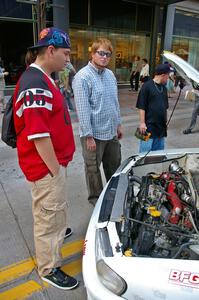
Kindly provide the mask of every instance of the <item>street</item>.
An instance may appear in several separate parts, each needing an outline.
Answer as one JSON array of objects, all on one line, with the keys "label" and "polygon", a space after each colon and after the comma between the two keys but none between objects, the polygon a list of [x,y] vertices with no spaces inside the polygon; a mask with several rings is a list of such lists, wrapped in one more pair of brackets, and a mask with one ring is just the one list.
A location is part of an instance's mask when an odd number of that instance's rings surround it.
[{"label": "street", "polygon": [[[79,287],[72,291],[64,292],[43,283],[36,273],[34,259],[33,222],[31,208],[31,198],[29,188],[22,173],[19,168],[16,155],[16,150],[8,147],[0,140],[0,251],[0,300],[29,299],[59,300],[63,299],[72,300],[82,300],[86,299],[86,295],[81,270],[82,245],[89,219],[92,212],[92,208],[87,200],[87,194],[84,175],[84,169],[83,162],[78,134],[78,123],[76,113],[71,113],[76,145],[76,151],[73,160],[68,167],[68,180],[69,224],[73,231],[73,235],[66,240],[62,250],[62,254],[64,258],[64,270],[69,273],[77,277],[80,282]],[[185,136],[182,132],[189,124],[194,103],[184,101],[184,91],[183,91],[170,123],[168,130],[168,135],[166,143],[166,148],[179,148],[198,147],[199,143],[199,125],[193,133]],[[137,94],[125,88],[119,90],[119,95],[121,110],[124,136],[121,141],[122,149],[122,161],[138,151],[139,140],[133,135],[139,123],[138,112],[135,107]],[[168,119],[175,103],[178,91],[169,100],[170,107],[168,113]],[[0,130],[1,128],[1,118],[0,120]]]}]

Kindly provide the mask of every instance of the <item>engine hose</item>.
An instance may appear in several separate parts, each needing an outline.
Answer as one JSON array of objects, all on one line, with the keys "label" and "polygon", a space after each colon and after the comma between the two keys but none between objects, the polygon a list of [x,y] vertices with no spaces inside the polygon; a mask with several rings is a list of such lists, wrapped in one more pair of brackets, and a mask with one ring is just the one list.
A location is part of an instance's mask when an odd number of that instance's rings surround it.
[{"label": "engine hose", "polygon": [[197,216],[198,212],[197,211],[197,195],[196,191],[194,191],[195,195],[194,207],[195,219],[197,229],[199,229],[199,224]]},{"label": "engine hose", "polygon": [[181,252],[184,248],[190,245],[194,245],[198,243],[190,242],[186,242],[188,243],[184,243],[183,246],[182,244],[176,254],[172,257],[172,259],[176,259]]},{"label": "engine hose", "polygon": [[169,193],[169,196],[167,197],[170,202],[170,203],[172,206],[172,212],[170,217],[169,218],[170,223],[174,224],[178,224],[179,218],[180,218],[180,214],[183,208],[180,198],[178,196],[175,191],[176,187],[175,181],[171,180],[168,185],[167,190],[168,188],[167,192]]},{"label": "engine hose", "polygon": [[172,237],[176,237],[176,235],[179,235],[185,237],[190,238],[190,232],[189,234],[185,234],[177,231],[172,231],[167,228],[164,227],[166,226],[157,225],[159,226],[155,225],[154,225],[147,223],[144,222],[130,217],[126,217],[127,220],[141,224],[145,226],[147,226],[155,230],[163,230],[161,231],[165,232]]},{"label": "engine hose", "polygon": [[[194,189],[194,197],[193,201],[194,205],[195,221],[197,229],[199,229],[199,224],[197,216],[198,212],[197,211],[197,192],[195,188]],[[193,179],[191,177],[191,181],[193,188],[194,186]]]},{"label": "engine hose", "polygon": [[184,228],[182,228],[175,224],[173,224],[167,221],[167,222],[164,223],[168,225],[170,230],[178,230],[179,235],[180,233],[181,232],[184,234],[188,234],[189,236],[190,232],[190,231]]},{"label": "engine hose", "polygon": [[133,182],[134,181],[140,184],[141,184],[142,180],[139,176],[134,175],[130,177],[130,181]]},{"label": "engine hose", "polygon": [[199,232],[196,225],[194,221],[194,219],[190,211],[188,211],[190,221],[197,234],[199,234]]}]

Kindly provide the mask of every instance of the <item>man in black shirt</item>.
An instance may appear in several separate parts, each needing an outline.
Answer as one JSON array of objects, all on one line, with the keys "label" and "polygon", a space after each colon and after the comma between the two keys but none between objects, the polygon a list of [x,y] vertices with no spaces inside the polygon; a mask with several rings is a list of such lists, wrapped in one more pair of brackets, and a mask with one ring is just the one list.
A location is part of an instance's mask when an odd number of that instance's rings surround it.
[{"label": "man in black shirt", "polygon": [[142,87],[139,93],[136,106],[139,110],[140,116],[140,124],[139,129],[141,134],[145,134],[147,130],[147,132],[151,133],[150,139],[147,141],[141,140],[140,145],[139,152],[144,152],[164,149],[164,139],[167,135],[167,120],[168,98],[166,86],[165,86],[169,77],[170,69],[169,65],[165,64],[161,64],[156,67],[155,71],[155,75],[153,79],[146,82]]}]

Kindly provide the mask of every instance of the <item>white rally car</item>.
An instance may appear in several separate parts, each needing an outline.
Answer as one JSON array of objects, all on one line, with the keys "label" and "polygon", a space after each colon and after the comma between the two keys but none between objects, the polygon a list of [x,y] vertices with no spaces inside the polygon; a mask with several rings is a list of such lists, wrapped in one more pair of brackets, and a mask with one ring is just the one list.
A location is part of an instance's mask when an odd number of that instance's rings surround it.
[{"label": "white rally car", "polygon": [[[105,187],[99,198],[92,214],[85,239],[83,261],[83,276],[88,298],[94,300],[114,300],[118,299],[139,300],[152,300],[157,299],[176,300],[199,299],[199,149],[188,149],[172,150],[168,150],[151,152],[147,154],[141,154],[133,156],[124,161]],[[197,77],[189,78],[196,88],[199,81],[199,72]],[[183,65],[183,72],[186,73],[186,67]]]}]

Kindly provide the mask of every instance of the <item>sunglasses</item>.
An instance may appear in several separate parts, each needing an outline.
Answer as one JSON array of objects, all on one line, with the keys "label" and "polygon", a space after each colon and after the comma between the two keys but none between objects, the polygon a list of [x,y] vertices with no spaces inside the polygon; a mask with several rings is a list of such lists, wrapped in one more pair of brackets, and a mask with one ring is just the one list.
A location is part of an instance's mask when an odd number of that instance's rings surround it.
[{"label": "sunglasses", "polygon": [[99,51],[97,51],[95,52],[99,54],[98,55],[102,57],[107,56],[105,57],[110,58],[112,54],[111,52]]}]

